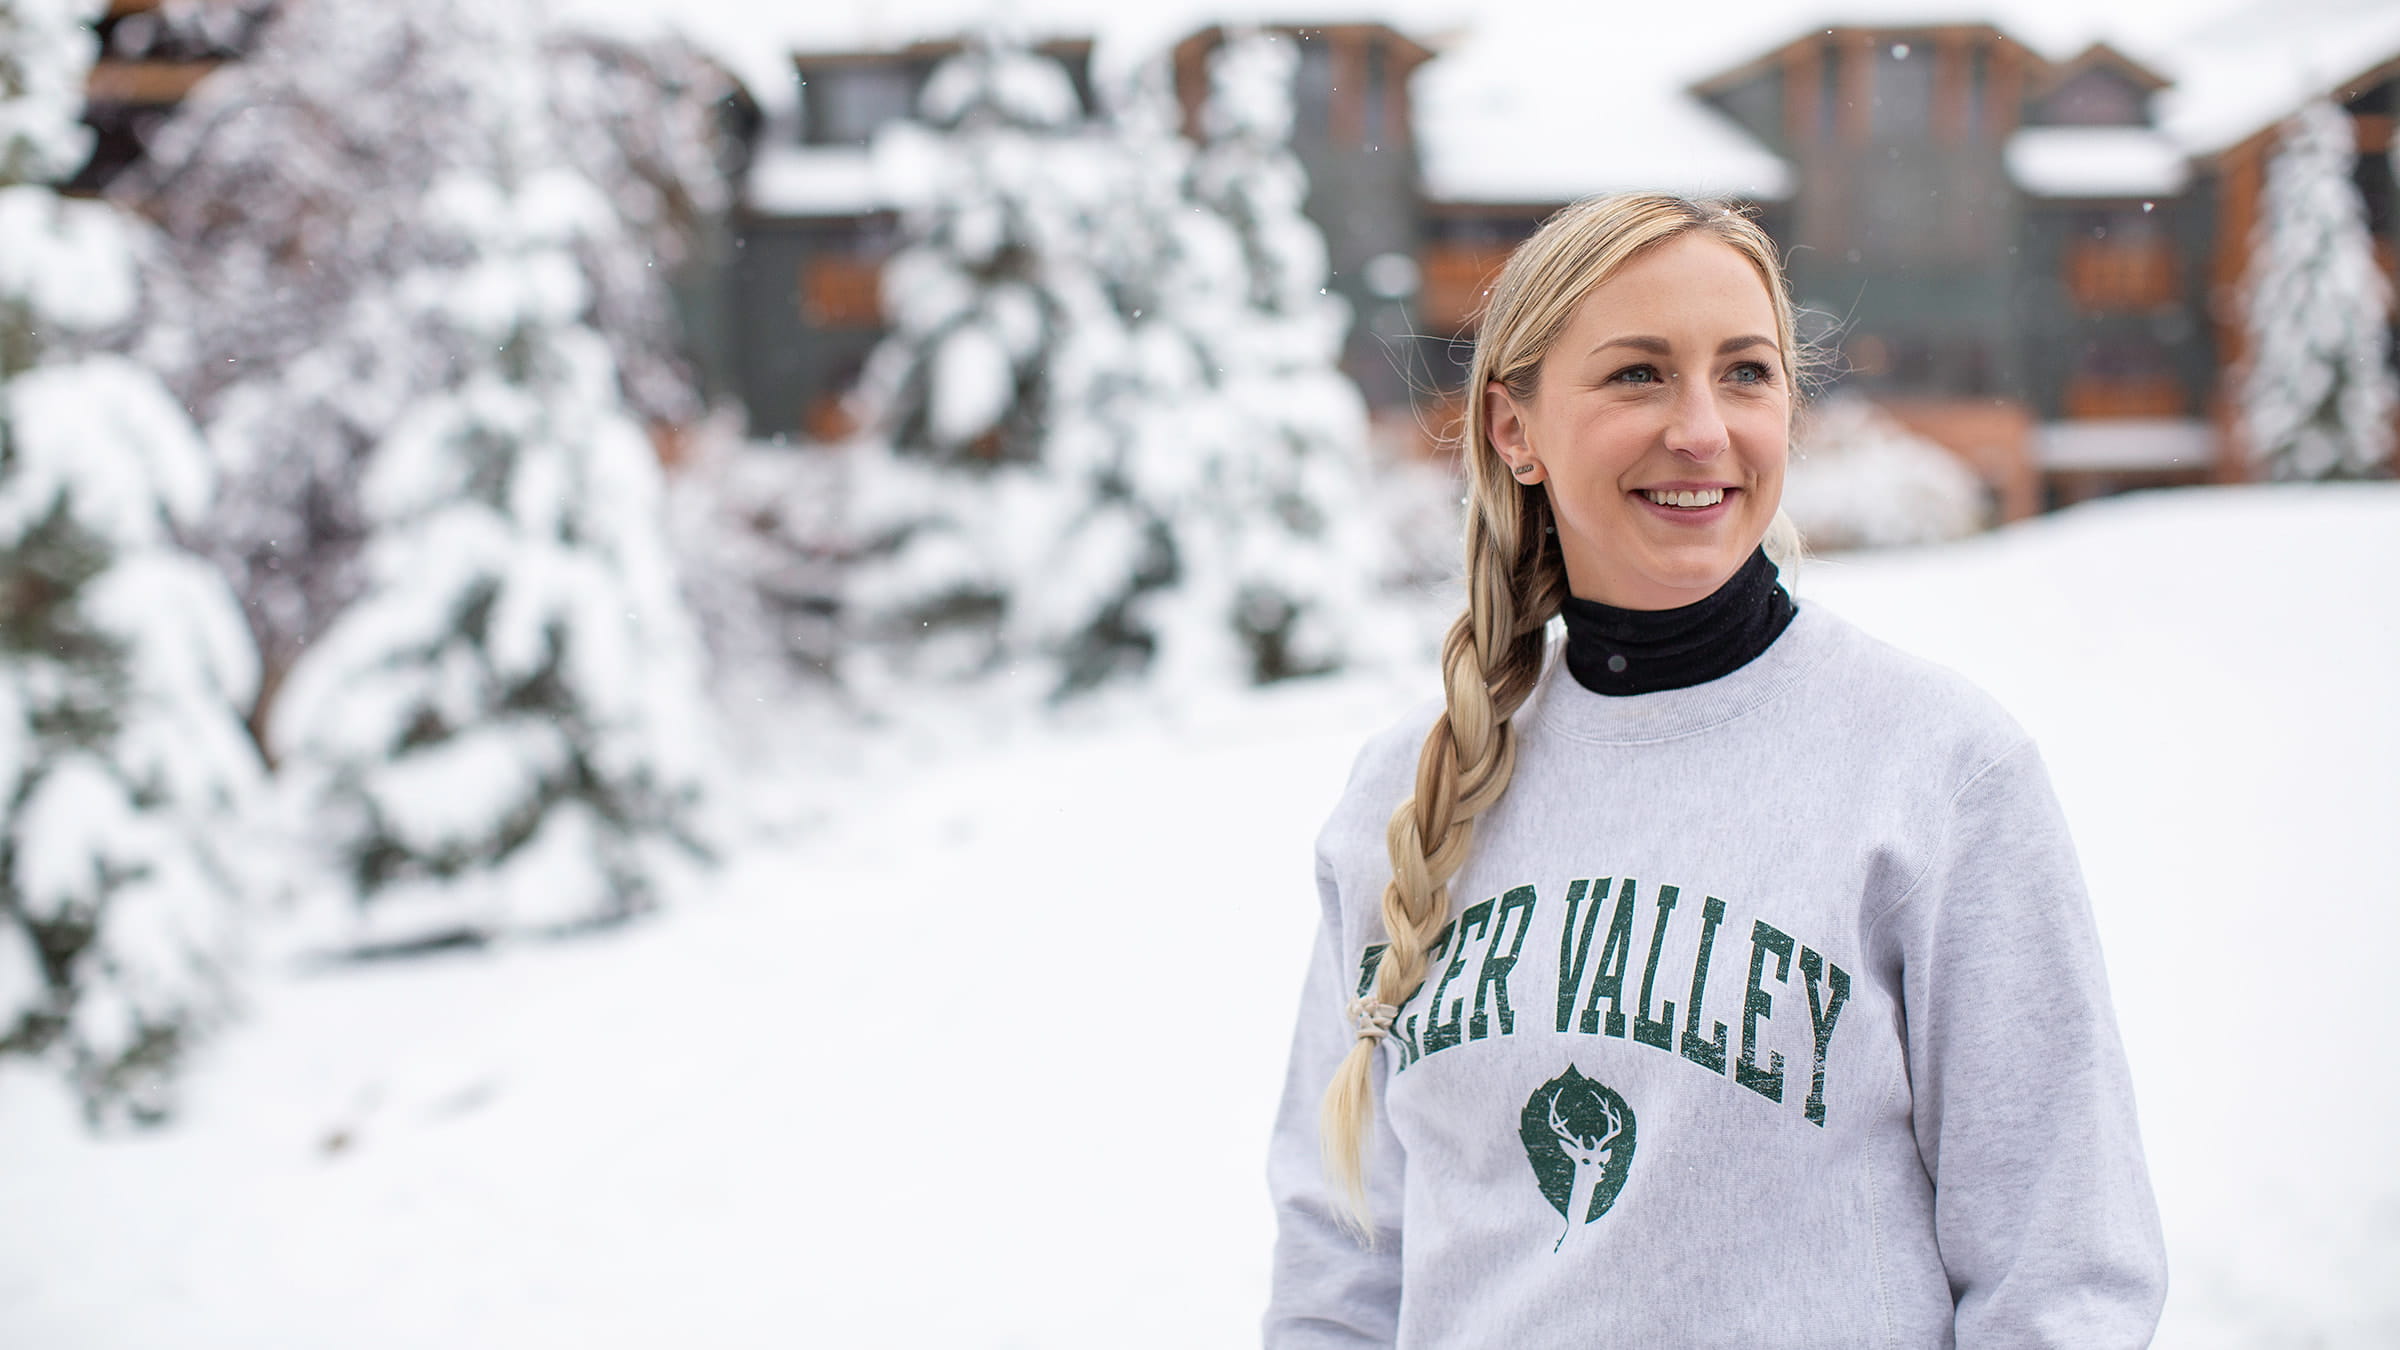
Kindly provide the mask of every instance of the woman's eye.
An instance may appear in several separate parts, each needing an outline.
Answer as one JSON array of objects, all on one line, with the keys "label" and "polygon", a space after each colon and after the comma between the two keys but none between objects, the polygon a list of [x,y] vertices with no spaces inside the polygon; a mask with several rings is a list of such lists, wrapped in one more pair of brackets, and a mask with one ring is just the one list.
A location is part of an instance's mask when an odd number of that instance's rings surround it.
[{"label": "woman's eye", "polygon": [[1751,362],[1744,362],[1733,368],[1728,374],[1738,383],[1766,383],[1772,379],[1772,372],[1761,363]]},{"label": "woman's eye", "polygon": [[1627,368],[1618,372],[1611,378],[1613,382],[1636,383],[1655,383],[1658,377],[1655,368],[1646,364]]}]

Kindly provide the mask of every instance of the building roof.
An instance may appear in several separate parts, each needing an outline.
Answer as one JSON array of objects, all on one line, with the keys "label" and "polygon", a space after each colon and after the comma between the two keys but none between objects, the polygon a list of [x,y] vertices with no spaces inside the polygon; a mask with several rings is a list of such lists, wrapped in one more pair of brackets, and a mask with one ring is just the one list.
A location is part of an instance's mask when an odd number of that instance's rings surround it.
[{"label": "building roof", "polygon": [[[2275,125],[2309,98],[2400,60],[2400,5],[2390,0],[1778,0],[1720,0],[1664,18],[1578,0],[1156,0],[1016,0],[1004,10],[1030,38],[1092,37],[1095,68],[1104,75],[1157,53],[1188,33],[1219,23],[1381,23],[1440,53],[1413,76],[1415,127],[1428,197],[1463,204],[1551,204],[1614,188],[1643,186],[1694,194],[1776,199],[1792,190],[1791,166],[1693,93],[1815,32],[1845,28],[1989,27],[2063,69],[2103,61],[2167,85],[2155,95],[2159,136],[2034,136],[2011,143],[2010,166],[2026,189],[2045,196],[2157,195],[2171,154],[2205,158]],[[759,6],[752,0],[557,0],[566,13],[615,31],[678,30],[726,60],[772,114],[790,104],[793,53],[894,51],[921,40],[955,37],[992,11],[993,0],[819,0],[811,5]],[[832,204],[862,171],[863,157],[770,155],[761,163],[767,199]]]},{"label": "building roof", "polygon": [[1693,93],[1816,34],[1841,29],[1993,28],[2053,63],[2108,59],[2142,73],[2193,15],[2225,10],[2232,0],[1945,0],[1714,0],[1704,8],[1629,19],[1622,7],[1555,0],[1492,0],[1463,35],[1416,77],[1417,125],[1428,193],[1438,200],[1558,202],[1613,188],[1644,186],[1691,194],[1774,199],[1791,191],[1791,166]]},{"label": "building roof", "polygon": [[2183,33],[2162,63],[2176,83],[2157,97],[2160,125],[2191,155],[2203,157],[2216,155],[2283,121],[2312,98],[2343,87],[2400,59],[2400,5],[2388,0],[2264,0]]},{"label": "building roof", "polygon": [[1419,73],[1412,87],[1419,150],[1427,195],[1443,201],[1555,203],[1610,189],[1646,187],[1692,195],[1778,199],[1793,186],[1791,166],[1684,87],[1726,61],[1734,50],[1715,24],[1624,24],[1613,7],[1594,5],[1561,13],[1521,4],[1496,7]]},{"label": "building roof", "polygon": [[721,56],[773,113],[789,103],[793,54],[895,51],[918,42],[952,39],[1000,16],[1030,40],[1084,37],[1095,41],[1094,63],[1106,71],[1161,52],[1187,34],[1214,24],[1382,23],[1423,42],[1465,27],[1475,12],[1471,0],[1305,0],[1297,4],[1272,0],[1146,0],[1140,5],[1114,0],[819,0],[804,4],[761,5],[755,0],[553,0],[560,12],[573,20],[628,34],[678,32]]},{"label": "building roof", "polygon": [[2054,89],[2086,70],[2101,67],[2113,69],[2145,92],[2155,93],[2173,83],[2150,66],[2118,50],[2106,42],[2094,42],[2074,57],[2054,64],[2043,81],[2043,90]]}]

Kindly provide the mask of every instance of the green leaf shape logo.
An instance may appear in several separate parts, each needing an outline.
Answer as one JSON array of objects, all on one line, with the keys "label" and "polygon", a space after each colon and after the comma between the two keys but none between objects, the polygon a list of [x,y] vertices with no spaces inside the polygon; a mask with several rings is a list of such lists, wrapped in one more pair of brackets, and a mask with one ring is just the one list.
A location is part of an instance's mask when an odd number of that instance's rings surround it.
[{"label": "green leaf shape logo", "polygon": [[1553,1251],[1575,1245],[1584,1228],[1609,1210],[1625,1184],[1636,1150],[1636,1122],[1633,1110],[1618,1093],[1569,1065],[1565,1072],[1536,1088],[1521,1112],[1520,1135],[1541,1193],[1568,1223]]}]

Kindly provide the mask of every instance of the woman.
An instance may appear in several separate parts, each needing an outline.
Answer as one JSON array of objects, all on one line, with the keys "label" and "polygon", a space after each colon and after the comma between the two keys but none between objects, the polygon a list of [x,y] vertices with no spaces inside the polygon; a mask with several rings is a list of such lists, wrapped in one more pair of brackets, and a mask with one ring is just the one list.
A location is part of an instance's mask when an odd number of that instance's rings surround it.
[{"label": "woman", "polygon": [[[2133,1346],[2147,1344],[2165,1293],[2162,1246],[2092,921],[2072,846],[2035,750],[2009,717],[1957,676],[1901,654],[1783,591],[1762,542],[1790,539],[1777,511],[1794,402],[1793,314],[1771,241],[1740,215],[1667,197],[1622,195],[1570,207],[1516,251],[1491,293],[1467,387],[1467,608],[1444,645],[1444,701],[1368,743],[1318,844],[1322,918],[1270,1166],[1280,1225],[1268,1347]],[[1548,650],[1544,627],[1562,613],[1567,638]]]}]

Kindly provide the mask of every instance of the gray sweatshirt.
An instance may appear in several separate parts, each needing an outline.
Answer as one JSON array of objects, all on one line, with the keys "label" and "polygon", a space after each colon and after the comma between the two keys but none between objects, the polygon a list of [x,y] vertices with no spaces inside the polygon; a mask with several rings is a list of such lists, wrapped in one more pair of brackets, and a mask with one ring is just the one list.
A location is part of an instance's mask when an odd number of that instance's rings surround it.
[{"label": "gray sweatshirt", "polygon": [[1371,1248],[1339,1229],[1318,1158],[1317,1103],[1352,1035],[1344,1014],[1381,957],[1386,821],[1408,790],[1432,704],[1368,742],[1317,845],[1321,922],[1268,1167],[1278,1223],[1267,1347],[1642,1347],[2136,1347],[2149,1342],[2166,1291],[2163,1246],[2089,905],[2068,832],[2035,748],[2005,712],[1957,675],[1896,651],[1808,604],[1769,650],[1727,677],[1688,688],[1610,699],[1575,685],[1556,652],[1517,722],[1521,750],[1511,787],[1480,823],[1426,978],[1381,1047],[1367,1177],[1379,1231]]}]

